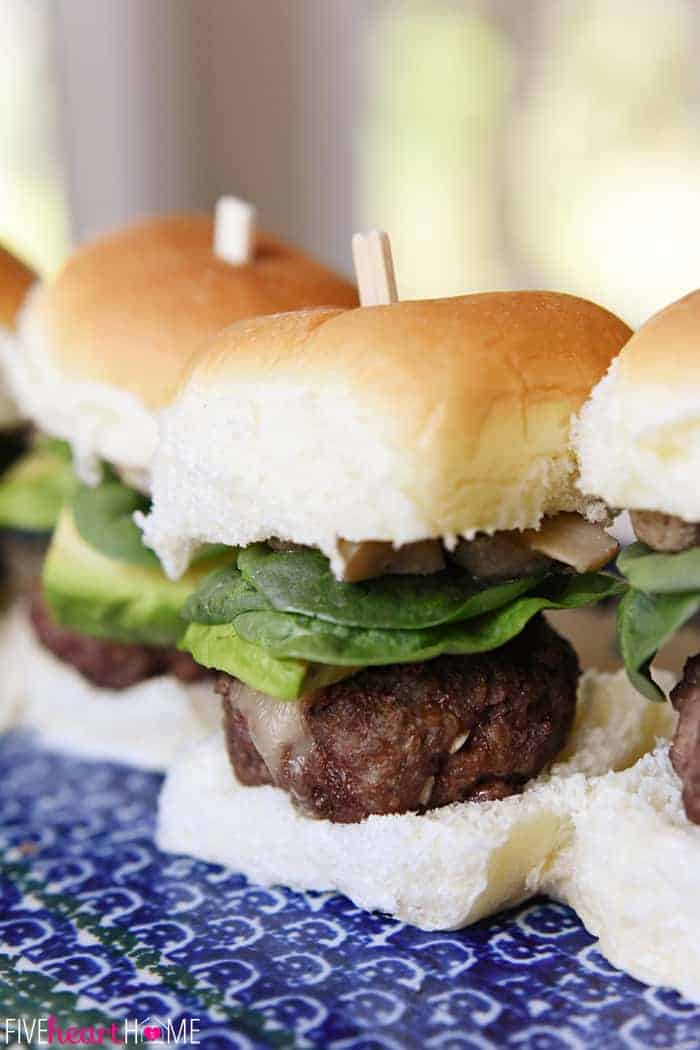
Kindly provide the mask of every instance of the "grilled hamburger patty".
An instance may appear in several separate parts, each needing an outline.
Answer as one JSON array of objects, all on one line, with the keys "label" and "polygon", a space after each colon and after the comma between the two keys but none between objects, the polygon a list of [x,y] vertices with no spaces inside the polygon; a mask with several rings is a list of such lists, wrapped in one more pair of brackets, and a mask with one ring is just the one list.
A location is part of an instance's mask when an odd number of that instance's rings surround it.
[{"label": "grilled hamburger patty", "polygon": [[82,634],[56,624],[41,594],[36,592],[31,603],[30,618],[36,635],[41,643],[60,660],[75,667],[83,677],[100,687],[114,689],[124,689],[146,679],[160,675],[172,674],[183,682],[198,681],[211,674],[194,661],[191,656],[172,647],[150,646],[114,642]]},{"label": "grilled hamburger patty", "polygon": [[579,666],[574,649],[539,617],[516,639],[496,651],[470,656],[444,656],[427,662],[370,668],[293,703],[264,696],[225,674],[219,677],[217,689],[222,694],[228,753],[237,778],[246,785],[274,784],[288,791],[296,805],[308,814],[338,822],[357,822],[369,815],[431,809],[456,801],[498,799],[517,792],[552,760],[565,742],[574,714]]}]

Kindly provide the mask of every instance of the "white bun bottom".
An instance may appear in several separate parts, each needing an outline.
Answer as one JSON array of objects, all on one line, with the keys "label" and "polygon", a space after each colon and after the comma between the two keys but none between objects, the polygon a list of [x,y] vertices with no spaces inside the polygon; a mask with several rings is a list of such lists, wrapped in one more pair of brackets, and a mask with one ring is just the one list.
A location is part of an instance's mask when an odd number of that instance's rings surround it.
[{"label": "white bun bottom", "polygon": [[645,983],[670,986],[695,1002],[700,1002],[700,900],[697,889],[700,866],[700,826],[689,823],[683,809],[679,781],[670,763],[667,744],[662,745],[622,773],[612,773],[591,784],[580,806],[574,810],[571,843],[558,859],[558,870],[548,890],[574,907],[588,931],[599,939],[598,948],[613,964]]},{"label": "white bun bottom", "polygon": [[535,892],[540,867],[556,843],[560,822],[556,806],[540,785],[521,797],[496,804],[452,806],[424,815],[373,816],[358,824],[335,824],[299,815],[284,792],[272,787],[244,788],[233,777],[221,733],[217,733],[181,757],[169,774],[160,798],[157,843],[162,850],[184,853],[231,867],[261,885],[281,884],[297,890],[339,890],[364,909],[384,911],[424,929],[458,928]]},{"label": "white bun bottom", "polygon": [[21,651],[24,669],[21,724],[34,730],[41,744],[49,749],[94,760],[115,761],[148,770],[164,771],[183,747],[211,733],[221,722],[220,702],[210,683],[184,684],[172,676],[154,677],[123,690],[111,690],[98,687],[83,678],[73,667],[60,661],[38,643],[26,619],[20,628],[21,638],[15,639],[16,651]]},{"label": "white bun bottom", "polygon": [[521,795],[488,804],[459,803],[421,815],[373,816],[358,824],[335,824],[299,815],[285,792],[272,787],[244,788],[233,777],[220,732],[181,755],[168,774],[160,799],[157,839],[160,848],[227,865],[263,885],[282,884],[300,890],[338,890],[363,908],[383,911],[426,930],[460,928],[546,889],[552,861],[569,841],[573,814],[580,809],[593,778],[630,765],[673,729],[673,713],[668,706],[651,704],[630,688],[623,673],[607,675],[588,674],[582,679],[576,725],[565,753],[549,773],[534,780]]},{"label": "white bun bottom", "polygon": [[21,716],[25,692],[26,665],[25,660],[26,612],[23,604],[17,603],[0,616],[0,663],[2,667],[2,674],[0,686],[0,733],[16,725]]}]

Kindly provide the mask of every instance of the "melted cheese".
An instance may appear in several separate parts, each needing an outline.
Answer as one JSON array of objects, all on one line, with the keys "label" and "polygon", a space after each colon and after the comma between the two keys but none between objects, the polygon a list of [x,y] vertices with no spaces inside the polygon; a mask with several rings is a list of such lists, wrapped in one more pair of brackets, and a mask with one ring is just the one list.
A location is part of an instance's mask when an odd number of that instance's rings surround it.
[{"label": "melted cheese", "polygon": [[302,769],[313,743],[303,718],[303,703],[276,699],[236,681],[231,688],[231,700],[244,717],[251,738],[274,780],[279,782],[283,766],[288,767],[297,775]]}]

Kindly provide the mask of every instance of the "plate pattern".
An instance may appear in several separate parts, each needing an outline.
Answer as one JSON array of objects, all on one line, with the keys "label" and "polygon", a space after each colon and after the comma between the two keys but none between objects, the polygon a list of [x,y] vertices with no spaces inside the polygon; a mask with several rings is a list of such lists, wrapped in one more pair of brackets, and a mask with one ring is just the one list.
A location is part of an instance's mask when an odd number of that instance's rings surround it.
[{"label": "plate pattern", "polygon": [[0,741],[0,1004],[0,1017],[55,1017],[63,1024],[106,1024],[125,1018],[169,1020],[176,1029],[183,1019],[198,1018],[199,1045],[207,1048],[326,1047],[335,1050],[486,1050],[510,1047],[537,1050],[693,1049],[700,1046],[700,1009],[668,990],[647,988],[610,967],[569,908],[543,899],[457,933],[425,933],[377,914],[368,915],[341,896],[262,889],[216,866],[159,853],[151,841],[160,777],[119,766],[85,762],[38,750],[24,734],[12,732]]}]

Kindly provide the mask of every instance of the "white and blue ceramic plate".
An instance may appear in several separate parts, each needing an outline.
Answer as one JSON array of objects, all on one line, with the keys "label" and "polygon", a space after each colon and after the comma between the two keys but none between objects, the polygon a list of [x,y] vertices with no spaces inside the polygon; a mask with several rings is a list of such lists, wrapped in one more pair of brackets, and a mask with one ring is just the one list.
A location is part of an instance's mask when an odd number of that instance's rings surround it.
[{"label": "white and blue ceramic plate", "polygon": [[609,967],[570,909],[542,899],[458,933],[425,933],[379,915],[363,913],[344,897],[261,889],[218,867],[160,853],[151,842],[160,777],[113,765],[82,762],[37,750],[23,734],[12,733],[0,741],[0,833],[2,840],[2,900],[0,915],[0,1044],[5,1019],[55,1019],[54,1024],[90,1027],[124,1022],[145,1024],[153,1047],[189,1033],[205,1048],[312,1047],[360,1050],[379,1048],[577,1050],[629,1048],[688,1050],[700,1046],[700,1010],[669,990],[650,989]]}]

